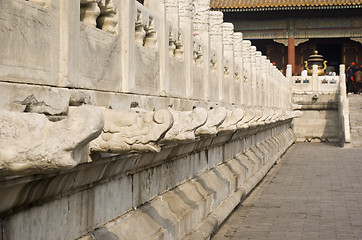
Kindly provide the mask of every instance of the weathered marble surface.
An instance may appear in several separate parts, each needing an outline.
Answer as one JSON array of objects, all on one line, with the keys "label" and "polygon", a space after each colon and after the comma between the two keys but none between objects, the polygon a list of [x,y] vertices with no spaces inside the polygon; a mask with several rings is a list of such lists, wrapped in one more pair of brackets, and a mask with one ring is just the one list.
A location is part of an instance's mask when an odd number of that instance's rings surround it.
[{"label": "weathered marble surface", "polygon": [[237,123],[242,120],[242,119],[244,116],[244,109],[240,108],[237,108],[231,111],[232,110],[229,110],[227,112],[227,116],[225,120],[221,125],[219,129],[221,130],[219,131],[233,131],[237,129]]},{"label": "weathered marble surface", "polygon": [[120,111],[104,108],[100,108],[104,116],[105,122],[103,130],[100,136],[89,144],[91,151],[109,152],[116,153],[123,153],[135,151],[144,151],[159,152],[161,148],[156,144],[171,127],[173,123],[173,117],[169,110],[163,109],[154,112],[140,109],[135,109],[128,111]]},{"label": "weathered marble surface", "polygon": [[218,107],[212,109],[207,112],[207,122],[202,126],[196,130],[195,134],[198,135],[213,135],[218,133],[218,129],[220,125],[224,122],[227,116],[227,110],[223,107]]},{"label": "weathered marble surface", "polygon": [[87,149],[83,152],[86,145],[100,134],[104,123],[102,114],[98,108],[90,106],[82,106],[69,109],[69,115],[66,119],[56,122],[52,122],[47,119],[45,115],[34,113],[22,113],[0,110],[0,174],[25,174],[44,173],[68,169],[73,167],[83,160],[87,158]]},{"label": "weathered marble surface", "polygon": [[180,111],[169,109],[172,114],[175,121],[171,129],[166,133],[165,138],[166,141],[182,141],[195,139],[195,133],[196,129],[205,124],[207,120],[207,113],[206,109],[202,108],[196,108],[191,111]]}]

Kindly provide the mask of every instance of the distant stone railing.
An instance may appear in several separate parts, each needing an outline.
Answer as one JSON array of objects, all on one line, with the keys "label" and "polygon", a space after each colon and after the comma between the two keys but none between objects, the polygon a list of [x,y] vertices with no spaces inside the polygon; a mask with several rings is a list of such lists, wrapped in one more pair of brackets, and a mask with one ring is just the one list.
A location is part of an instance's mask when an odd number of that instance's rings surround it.
[{"label": "distant stone railing", "polygon": [[[311,76],[288,76],[291,80],[292,91],[295,92],[314,92],[318,93],[319,92],[323,93],[334,92],[339,92],[339,85],[340,77],[338,76],[331,76],[327,75],[323,76],[318,76],[317,72]],[[290,74],[289,68],[288,68],[287,72],[288,71],[287,75]]]}]

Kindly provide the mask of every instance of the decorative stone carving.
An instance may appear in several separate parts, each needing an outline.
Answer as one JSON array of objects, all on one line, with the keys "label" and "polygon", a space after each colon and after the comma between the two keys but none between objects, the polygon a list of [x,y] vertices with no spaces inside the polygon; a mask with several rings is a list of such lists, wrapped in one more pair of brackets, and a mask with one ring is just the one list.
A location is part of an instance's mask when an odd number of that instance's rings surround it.
[{"label": "decorative stone carving", "polygon": [[212,71],[216,71],[217,61],[217,59],[215,51],[212,49],[210,53],[210,68]]},{"label": "decorative stone carving", "polygon": [[210,36],[212,41],[213,35],[217,35],[222,36],[222,29],[223,17],[223,13],[218,11],[210,11]]},{"label": "decorative stone carving", "polygon": [[210,0],[194,0],[195,4],[195,15],[193,19],[194,25],[194,30],[200,32],[207,32],[209,29],[209,20],[210,4]]},{"label": "decorative stone carving", "polygon": [[293,118],[298,118],[302,116],[303,114],[301,111],[297,110],[295,111],[293,111]]},{"label": "decorative stone carving", "polygon": [[241,121],[244,116],[244,110],[241,108],[237,108],[231,111],[229,109],[227,112],[227,116],[225,120],[221,125],[219,128],[219,131],[233,131],[237,129],[237,125],[239,121]]},{"label": "decorative stone carving", "polygon": [[267,119],[269,118],[272,113],[270,110],[271,109],[266,108],[262,110],[262,115],[257,122],[259,124],[265,124]]},{"label": "decorative stone carving", "polygon": [[251,41],[247,40],[242,40],[242,48],[243,58],[245,58],[244,61],[250,62],[250,53]]},{"label": "decorative stone carving", "polygon": [[169,8],[177,8],[179,7],[179,3],[178,0],[165,0],[165,2],[164,2],[166,7]]},{"label": "decorative stone carving", "polygon": [[155,112],[137,109],[133,109],[129,111],[121,111],[103,108],[101,108],[105,121],[103,130],[100,136],[89,144],[91,151],[110,152],[114,153],[137,152],[149,151],[154,152],[159,152],[161,148],[156,144],[164,135],[166,131],[170,129],[173,123],[173,118],[170,112],[166,109],[162,109]]},{"label": "decorative stone carving", "polygon": [[180,111],[169,109],[172,114],[174,119],[174,123],[172,127],[166,134],[164,139],[167,141],[180,141],[191,140],[195,139],[195,133],[196,129],[205,124],[207,120],[208,115],[206,109],[200,108],[196,108],[191,111]]},{"label": "decorative stone carving", "polygon": [[258,121],[262,116],[263,114],[261,110],[257,109],[254,110],[255,115],[254,118],[247,124],[251,127],[254,127],[258,125],[259,125]]},{"label": "decorative stone carving", "polygon": [[244,115],[243,119],[239,122],[238,121],[237,127],[238,129],[247,128],[248,128],[249,121],[250,123],[256,116],[255,110],[250,108],[244,111]]},{"label": "decorative stone carving", "polygon": [[[261,61],[262,53],[260,51],[256,51],[255,54],[255,60],[257,72],[260,73],[260,72],[261,66]],[[259,91],[261,88],[261,79],[259,79],[261,78],[257,79],[256,83],[256,87],[258,88]],[[259,78],[260,76],[260,75],[259,73]]]},{"label": "decorative stone carving", "polygon": [[235,66],[234,73],[234,77],[235,81],[240,81],[240,71],[239,66]]},{"label": "decorative stone carving", "polygon": [[97,22],[96,21],[101,12],[99,7],[98,4],[101,0],[80,0],[80,21],[92,26],[96,26],[97,24]]},{"label": "decorative stone carving", "polygon": [[202,62],[202,47],[200,43],[197,39],[194,38],[193,45],[193,60],[195,65],[200,65]]},{"label": "decorative stone carving", "polygon": [[265,119],[265,123],[267,123],[268,124],[274,122],[272,120],[275,113],[273,109],[269,108],[266,110],[269,112],[269,116]]},{"label": "decorative stone carving", "polygon": [[255,46],[251,46],[250,49],[250,56],[251,62],[252,64],[256,64],[256,57],[257,51],[255,50],[257,50]]},{"label": "decorative stone carving", "polygon": [[279,121],[283,119],[284,114],[282,110],[278,109],[275,111],[274,117],[273,115],[273,120],[275,121]]},{"label": "decorative stone carving", "polygon": [[96,107],[86,105],[79,107],[70,108],[68,117],[60,121],[54,122],[50,122],[44,114],[30,113],[23,113],[0,110],[0,174],[23,174],[46,173],[56,171],[69,169],[75,166],[84,159],[84,150],[88,153],[84,147],[92,140],[99,136],[102,130],[104,122],[102,112]]},{"label": "decorative stone carving", "polygon": [[223,21],[222,25],[223,43],[226,50],[232,50],[234,42],[234,26],[232,23],[224,22]]},{"label": "decorative stone carving", "polygon": [[234,35],[233,45],[235,53],[236,52],[242,52],[242,46],[243,36],[241,32],[235,32]]},{"label": "decorative stone carving", "polygon": [[179,16],[182,18],[192,18],[192,17],[194,13],[194,8],[193,1],[191,0],[179,0]]},{"label": "decorative stone carving", "polygon": [[248,40],[243,40],[242,43],[242,55],[243,59],[244,81],[246,85],[251,79],[247,79],[250,78],[250,72],[251,74],[250,67],[251,57],[250,52],[251,42]]},{"label": "decorative stone carving", "polygon": [[227,110],[223,107],[220,107],[209,110],[207,113],[207,122],[202,126],[196,130],[195,134],[198,135],[216,135],[218,131],[219,126],[224,122],[227,116]]},{"label": "decorative stone carving", "polygon": [[229,71],[230,65],[229,61],[225,59],[224,62],[224,74],[227,78],[229,75]]},{"label": "decorative stone carving", "polygon": [[104,0],[99,3],[100,10],[100,14],[98,18],[97,19],[97,27],[98,27],[103,30],[113,34],[116,32],[116,28],[117,22],[116,15],[117,13],[113,5],[113,0]]}]

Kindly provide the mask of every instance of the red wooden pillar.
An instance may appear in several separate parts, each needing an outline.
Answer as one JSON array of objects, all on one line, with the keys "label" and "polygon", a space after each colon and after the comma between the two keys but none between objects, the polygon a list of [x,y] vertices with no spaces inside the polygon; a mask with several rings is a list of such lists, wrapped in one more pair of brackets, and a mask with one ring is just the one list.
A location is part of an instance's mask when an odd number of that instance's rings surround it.
[{"label": "red wooden pillar", "polygon": [[295,71],[295,41],[294,37],[289,37],[288,40],[288,64],[291,64],[292,66],[292,73],[296,72]]}]

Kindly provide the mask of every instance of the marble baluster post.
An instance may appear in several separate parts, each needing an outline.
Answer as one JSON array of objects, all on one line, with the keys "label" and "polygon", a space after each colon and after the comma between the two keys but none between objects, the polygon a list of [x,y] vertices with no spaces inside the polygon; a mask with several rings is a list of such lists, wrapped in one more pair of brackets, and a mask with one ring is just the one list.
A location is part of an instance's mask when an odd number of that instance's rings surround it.
[{"label": "marble baluster post", "polygon": [[179,0],[179,19],[180,27],[184,34],[184,52],[185,70],[186,92],[186,97],[189,98],[193,96],[193,88],[192,90],[193,82],[193,26],[193,0]]},{"label": "marble baluster post", "polygon": [[277,107],[276,100],[276,73],[277,69],[273,64],[272,69],[272,105],[273,107]]},{"label": "marble baluster post", "polygon": [[166,4],[165,0],[149,0],[145,2],[145,6],[149,9],[155,12],[159,18],[159,22],[160,24],[158,36],[159,40],[160,41],[158,45],[160,56],[160,76],[159,91],[160,95],[166,96],[169,91],[169,82],[168,84],[169,75],[166,61],[169,55],[169,32],[168,30],[169,28],[167,20],[168,18],[166,8]]},{"label": "marble baluster post", "polygon": [[245,102],[247,106],[251,106],[251,65],[250,52],[251,42],[248,40],[243,40],[242,43],[243,62],[244,78],[244,95],[243,93],[244,98],[244,102]]},{"label": "marble baluster post", "polygon": [[235,103],[235,98],[233,90],[234,88],[234,54],[233,50],[234,38],[234,26],[232,23],[228,23],[224,22],[223,24],[222,22],[223,35],[224,57],[224,74],[225,76],[223,84],[224,98],[225,96],[224,101],[230,103]]},{"label": "marble baluster post", "polygon": [[74,82],[79,79],[79,56],[80,32],[80,16],[74,13],[80,13],[80,2],[71,0],[64,0],[59,2],[59,18],[62,19],[59,23],[59,70],[58,77],[59,81],[58,83],[61,87],[65,86],[69,86],[69,83]]},{"label": "marble baluster post", "polygon": [[119,14],[121,19],[120,20],[122,28],[121,34],[122,48],[122,60],[121,64],[122,74],[122,83],[121,90],[124,92],[133,92],[135,87],[135,74],[134,70],[135,62],[135,19],[137,19],[136,12],[135,1],[120,1],[120,7],[122,14]]},{"label": "marble baluster post", "polygon": [[269,59],[266,59],[265,64],[266,73],[265,86],[265,98],[264,105],[268,107],[272,107],[270,105],[270,99],[269,101],[270,93],[270,66],[271,64]]},{"label": "marble baluster post", "polygon": [[221,100],[223,99],[223,91],[222,84],[224,79],[223,58],[223,49],[222,38],[223,36],[222,29],[221,25],[223,21],[223,13],[218,11],[210,11],[210,48],[214,49],[216,58],[216,69],[218,81],[218,86],[211,86],[213,87],[217,87],[218,89],[218,99]]},{"label": "marble baluster post", "polygon": [[280,78],[279,82],[281,87],[280,92],[281,90],[280,95],[280,104],[279,102],[280,107],[284,109],[285,107],[284,108],[285,102],[285,79],[284,75],[280,72],[279,73],[279,80]]},{"label": "marble baluster post", "polygon": [[250,83],[251,89],[251,102],[252,106],[256,106],[256,83],[257,79],[256,62],[256,48],[255,46],[251,46],[250,48],[251,74],[251,85]]},{"label": "marble baluster post", "polygon": [[266,104],[266,86],[267,68],[267,57],[263,55],[262,57],[261,55],[261,93],[260,100],[259,100],[262,106],[264,107],[268,106]]},{"label": "marble baluster post", "polygon": [[245,104],[244,99],[244,74],[243,65],[242,48],[242,44],[243,38],[242,33],[238,32],[234,32],[234,60],[236,77],[235,82],[236,80],[239,84],[239,88],[234,90],[236,96],[237,95],[238,95],[238,99],[237,103],[240,104]]},{"label": "marble baluster post", "polygon": [[204,45],[203,58],[203,68],[204,82],[203,80],[204,88],[204,99],[209,101],[210,97],[210,83],[209,79],[210,77],[210,34],[209,30],[210,26],[210,0],[194,0],[196,5],[195,12],[195,16],[193,20],[194,28],[194,34],[200,41]]},{"label": "marble baluster post", "polygon": [[255,97],[255,105],[260,107],[262,105],[261,102],[260,98],[262,95],[262,91],[261,93],[262,87],[261,88],[262,84],[261,69],[261,58],[262,54],[260,51],[256,51],[255,55],[256,61],[256,72]]}]

